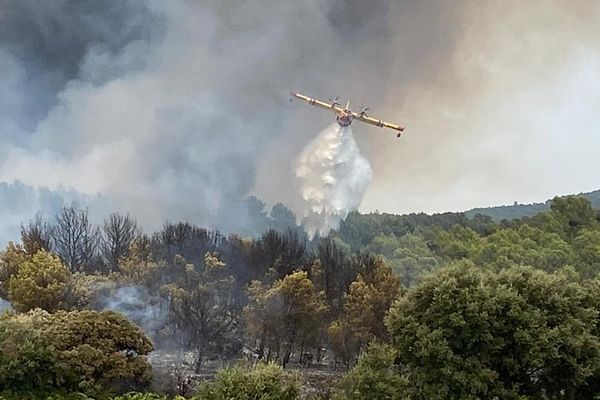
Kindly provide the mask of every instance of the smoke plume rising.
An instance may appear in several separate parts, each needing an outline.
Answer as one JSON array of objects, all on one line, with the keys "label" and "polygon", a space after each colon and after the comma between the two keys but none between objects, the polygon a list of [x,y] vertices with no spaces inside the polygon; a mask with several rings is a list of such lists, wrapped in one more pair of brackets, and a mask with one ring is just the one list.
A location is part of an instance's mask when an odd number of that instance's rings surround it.
[{"label": "smoke plume rising", "polygon": [[342,127],[335,123],[326,128],[306,146],[296,161],[295,170],[301,201],[296,211],[300,220],[310,236],[328,234],[330,230],[335,229],[339,226],[340,221],[346,218],[350,211],[357,209],[372,178],[372,172],[369,163],[361,154],[355,141],[350,127]]},{"label": "smoke plume rising", "polygon": [[4,313],[6,311],[11,311],[12,309],[10,302],[1,298],[0,299],[0,314]]},{"label": "smoke plume rising", "polygon": [[157,296],[151,295],[146,288],[138,286],[124,286],[116,287],[112,284],[99,288],[95,294],[93,308],[100,310],[111,310],[116,311],[122,314],[142,328],[147,335],[156,340],[159,332],[165,325],[167,321],[167,304]]},{"label": "smoke plume rising", "polygon": [[[287,103],[289,88],[320,98],[340,94],[369,104],[375,116],[408,125],[406,133],[400,141],[372,127],[354,126],[356,140],[373,169],[373,180],[360,209],[395,212],[452,210],[503,203],[539,201],[556,194],[594,189],[598,186],[594,167],[600,150],[598,108],[600,104],[600,6],[593,0],[474,2],[395,0],[309,0],[293,2],[254,1],[241,3],[183,0],[54,0],[2,0],[0,12],[0,182],[21,182],[35,189],[67,190],[108,200],[113,211],[130,212],[145,230],[158,229],[167,218],[234,231],[248,219],[241,202],[251,193],[271,203],[294,203],[293,172],[288,166],[312,138],[306,136],[330,121],[331,115]],[[20,198],[19,203],[33,205],[27,215],[35,215],[36,201]]]}]

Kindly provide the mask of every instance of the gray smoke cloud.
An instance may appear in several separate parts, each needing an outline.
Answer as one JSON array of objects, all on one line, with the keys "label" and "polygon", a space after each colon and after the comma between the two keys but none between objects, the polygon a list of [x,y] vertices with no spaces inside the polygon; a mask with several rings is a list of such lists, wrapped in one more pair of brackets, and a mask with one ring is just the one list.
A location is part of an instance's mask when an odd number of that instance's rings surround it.
[{"label": "gray smoke cloud", "polygon": [[[373,166],[373,182],[362,208],[392,211],[438,211],[514,201],[515,196],[524,201],[566,191],[583,191],[593,180],[589,166],[600,146],[589,134],[597,131],[598,80],[600,12],[593,1],[509,2],[486,4],[480,2],[320,0],[293,2],[258,1],[233,4],[221,1],[151,0],[116,1],[62,0],[41,3],[33,0],[3,0],[0,9],[0,181],[19,181],[38,189],[65,187],[88,196],[102,195],[118,211],[132,212],[146,229],[157,229],[165,220],[184,220],[226,230],[243,226],[246,216],[240,201],[252,192],[271,202],[294,202],[292,159],[333,118],[329,114],[287,102],[287,89],[301,90],[319,98],[338,93],[372,105],[373,115],[409,125],[406,135],[399,142],[373,127],[354,127],[357,143]],[[575,158],[570,168],[549,160]],[[568,127],[568,144],[561,134]]]},{"label": "gray smoke cloud", "polygon": [[[10,183],[0,182],[0,248],[4,248],[10,240],[15,242],[19,240],[21,226],[39,216],[54,223],[54,217],[64,207],[72,207],[89,210],[90,214],[97,216],[106,215],[111,212],[111,204],[110,200],[101,196],[90,196],[60,186],[51,190],[46,187],[35,187],[19,181]],[[95,219],[96,223],[101,222]]]},{"label": "gray smoke cloud", "polygon": [[[167,219],[181,219],[225,229],[243,225],[245,214],[239,202],[254,190],[269,200],[288,200],[289,195],[264,195],[271,184],[291,177],[289,159],[269,181],[262,173],[258,183],[257,172],[271,161],[272,144],[287,140],[283,154],[299,150],[327,117],[292,109],[287,103],[287,90],[293,86],[328,94],[340,89],[373,98],[386,84],[372,85],[364,81],[385,73],[385,63],[397,57],[390,45],[395,40],[389,27],[409,18],[393,18],[418,11],[422,7],[410,2],[397,9],[390,1],[368,7],[357,1],[264,2],[239,4],[234,7],[223,2],[161,1],[103,2],[64,0],[38,6],[38,2],[10,0],[2,2],[0,62],[6,72],[0,79],[5,94],[0,107],[1,136],[7,144],[0,153],[0,180],[10,182],[16,179],[34,187],[67,187],[87,195],[103,194],[119,210],[132,212],[147,229],[157,228]],[[447,10],[444,6],[431,5],[440,16]]]},{"label": "gray smoke cloud", "polygon": [[139,286],[125,286],[105,285],[96,291],[93,307],[99,310],[111,310],[116,311],[122,314],[142,328],[147,335],[156,340],[159,334],[160,330],[164,328],[167,322],[168,314],[167,304],[159,297],[155,295],[151,295],[146,288]]}]

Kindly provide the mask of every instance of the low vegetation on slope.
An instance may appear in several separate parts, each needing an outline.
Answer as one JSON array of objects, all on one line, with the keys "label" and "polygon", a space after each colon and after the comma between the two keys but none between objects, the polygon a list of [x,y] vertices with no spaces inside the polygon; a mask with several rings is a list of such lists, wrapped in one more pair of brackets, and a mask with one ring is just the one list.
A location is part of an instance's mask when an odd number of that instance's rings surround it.
[{"label": "low vegetation on slope", "polygon": [[[600,267],[600,218],[588,200],[581,197],[554,198],[548,211],[520,219],[498,222],[489,217],[458,214],[423,215],[351,214],[337,232],[310,241],[299,228],[269,229],[257,237],[224,235],[185,223],[167,223],[162,231],[150,235],[142,234],[131,217],[113,213],[100,228],[90,223],[84,210],[64,209],[54,223],[38,219],[23,227],[21,243],[10,244],[0,255],[0,297],[10,301],[13,309],[0,317],[0,391],[5,398],[85,398],[152,399],[180,395],[202,399],[294,399],[302,397],[348,399],[475,399],[479,398],[532,399],[592,398],[600,394],[600,304],[597,299]],[[147,358],[151,350],[192,352],[195,356],[190,371],[174,368],[166,372],[167,383],[155,379],[166,371],[152,370]],[[343,379],[318,391],[309,391],[303,374],[311,370],[348,371]],[[216,366],[241,362],[239,367],[223,370],[211,381]],[[159,395],[125,393],[155,390]]]}]

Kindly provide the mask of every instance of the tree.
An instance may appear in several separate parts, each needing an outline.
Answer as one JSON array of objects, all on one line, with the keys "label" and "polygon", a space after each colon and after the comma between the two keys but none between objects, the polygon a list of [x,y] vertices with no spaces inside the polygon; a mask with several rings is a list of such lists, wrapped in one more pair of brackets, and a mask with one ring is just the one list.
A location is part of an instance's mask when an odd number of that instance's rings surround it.
[{"label": "tree", "polygon": [[94,258],[97,252],[100,240],[100,233],[99,228],[93,226],[89,219],[87,210],[77,210],[72,207],[66,207],[56,216],[56,224],[52,230],[53,243],[57,253],[72,272],[93,271],[94,265]]},{"label": "tree", "polygon": [[294,229],[297,227],[296,223],[296,219],[294,213],[282,203],[276,203],[272,208],[270,213],[271,223],[272,228],[278,231],[284,232],[290,229]]},{"label": "tree", "polygon": [[575,256],[571,247],[559,234],[547,231],[525,224],[516,228],[498,230],[493,234],[488,236],[477,252],[472,255],[471,260],[481,266],[489,266],[497,270],[517,265],[526,265],[552,272],[559,270],[563,267],[574,262]]},{"label": "tree", "polygon": [[261,276],[272,270],[276,272],[276,278],[281,278],[295,270],[303,267],[306,262],[307,251],[306,250],[306,240],[299,236],[298,231],[290,229],[283,233],[270,229],[263,233],[259,240],[255,240],[252,251],[252,263],[258,271]]},{"label": "tree", "polygon": [[29,222],[27,226],[21,225],[21,238],[24,248],[28,254],[32,255],[40,250],[51,251],[52,231],[50,225],[45,221],[44,221],[40,215],[36,215],[35,219]]},{"label": "tree", "polygon": [[19,311],[24,312],[37,308],[41,308],[53,312],[66,306],[67,286],[71,275],[68,269],[63,265],[58,257],[41,249],[29,260],[24,261],[19,267],[18,272],[8,281],[8,296],[14,308]]},{"label": "tree", "polygon": [[223,354],[228,346],[235,344],[234,334],[238,319],[238,313],[233,300],[234,296],[234,278],[227,274],[226,265],[214,255],[206,253],[203,271],[197,273],[193,264],[188,264],[179,256],[176,261],[183,271],[179,282],[165,286],[165,290],[169,295],[171,312],[176,322],[184,331],[188,338],[188,345],[195,349],[197,353],[195,368],[196,373],[200,371],[204,358],[209,355],[219,353]]},{"label": "tree", "polygon": [[323,319],[327,311],[324,292],[317,292],[306,271],[296,271],[276,281],[269,287],[257,281],[251,284],[248,292],[249,298],[249,304],[244,310],[244,318],[250,334],[259,342],[259,356],[262,357],[265,344],[269,347],[269,352],[276,352],[279,359],[284,366],[289,362],[295,347],[299,345],[301,356],[306,348],[317,345],[323,326]]},{"label": "tree", "polygon": [[127,214],[123,215],[118,213],[114,213],[104,220],[102,235],[102,243],[101,245],[102,253],[111,271],[116,269],[121,259],[129,254],[129,249],[135,240],[139,237],[140,233],[135,220]]},{"label": "tree", "polygon": [[270,223],[267,210],[265,210],[266,204],[255,196],[249,196],[244,202],[247,219],[246,234],[253,236],[259,235],[268,229]]},{"label": "tree", "polygon": [[341,301],[344,294],[349,286],[356,278],[356,271],[353,270],[349,255],[349,251],[339,239],[333,239],[328,237],[320,240],[317,244],[317,255],[322,271],[322,284],[331,310],[335,313],[341,309]]},{"label": "tree", "polygon": [[479,269],[468,263],[464,262],[441,270],[399,299],[390,310],[387,323],[403,374],[409,384],[405,398],[452,399],[499,398],[506,399],[561,399],[592,398],[591,389],[597,387],[600,376],[600,339],[598,335],[598,302],[595,288],[570,281],[565,275],[551,274],[525,267],[516,267],[496,273]]},{"label": "tree", "polygon": [[393,302],[400,292],[399,280],[393,273],[388,265],[380,258],[376,258],[373,269],[358,276],[356,281],[351,284],[348,293],[344,296],[343,313],[330,327],[328,333],[334,352],[347,365],[351,364],[362,350],[372,341],[377,339],[382,340],[387,339],[387,333],[384,323],[384,317]]},{"label": "tree", "polygon": [[567,196],[563,197],[556,197],[552,200],[551,207],[551,211],[563,225],[563,230],[569,234],[570,238],[572,238],[582,229],[597,226],[596,215],[595,211],[592,209],[590,201],[584,197],[574,196]]},{"label": "tree", "polygon": [[21,245],[15,244],[13,242],[9,242],[8,246],[4,251],[0,252],[0,298],[8,298],[8,283],[18,272],[22,264],[29,259],[29,255]]},{"label": "tree", "polygon": [[166,263],[163,261],[156,261],[152,254],[151,242],[145,237],[138,237],[131,245],[127,256],[120,258],[118,267],[120,272],[121,279],[127,283],[132,284],[143,285],[149,288],[157,289],[161,284],[165,283],[163,280],[167,279],[166,272]]},{"label": "tree", "polygon": [[365,249],[371,253],[383,255],[394,271],[400,276],[403,287],[412,287],[418,282],[421,276],[433,271],[439,267],[439,263],[435,255],[428,246],[424,237],[420,234],[412,233],[408,233],[401,237],[381,235],[377,236],[373,240]]},{"label": "tree", "polygon": [[436,236],[437,252],[441,256],[451,260],[456,260],[470,257],[479,249],[481,241],[480,236],[474,231],[467,227],[459,225],[453,225],[449,230],[439,230]]},{"label": "tree", "polygon": [[343,379],[342,384],[345,394],[345,399],[350,400],[401,400],[406,399],[406,388],[408,385],[408,379],[399,373],[399,369],[395,362],[397,354],[397,351],[388,345],[372,343],[366,351],[361,354],[357,364]]},{"label": "tree", "polygon": [[600,230],[583,229],[573,242],[573,247],[577,255],[578,261],[578,269],[582,274],[584,276],[588,278],[596,276],[600,273]]}]

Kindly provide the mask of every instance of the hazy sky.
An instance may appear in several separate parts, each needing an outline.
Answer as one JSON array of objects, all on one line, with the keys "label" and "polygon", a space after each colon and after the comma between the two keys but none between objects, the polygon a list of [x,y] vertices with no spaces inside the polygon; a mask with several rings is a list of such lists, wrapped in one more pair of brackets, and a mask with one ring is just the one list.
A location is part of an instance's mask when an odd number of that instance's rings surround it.
[{"label": "hazy sky", "polygon": [[409,212],[459,210],[506,203],[541,201],[556,194],[576,193],[600,188],[595,168],[600,150],[600,5],[595,1],[394,1],[330,0],[234,2],[181,0],[94,1],[90,0],[0,0],[0,182],[20,181],[33,188],[41,187],[101,196],[115,209],[132,212],[146,227],[155,228],[165,220],[184,219],[210,226],[235,226],[244,215],[235,207],[251,192],[271,203],[282,201],[292,205],[297,197],[290,182],[292,163],[304,146],[332,121],[333,116],[286,99],[290,88],[315,96],[342,95],[371,106],[373,115],[407,125],[406,135],[397,140],[391,132],[354,123],[356,142],[372,165],[373,180],[360,209],[364,211]]}]

